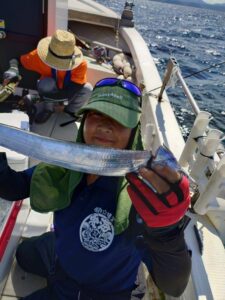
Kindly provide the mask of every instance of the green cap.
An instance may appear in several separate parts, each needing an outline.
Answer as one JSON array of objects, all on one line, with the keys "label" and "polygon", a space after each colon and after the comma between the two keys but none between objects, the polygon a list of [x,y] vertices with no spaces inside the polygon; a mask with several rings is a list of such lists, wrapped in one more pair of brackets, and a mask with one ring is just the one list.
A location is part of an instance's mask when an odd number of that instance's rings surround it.
[{"label": "green cap", "polygon": [[139,102],[141,98],[131,92],[119,86],[104,86],[102,87],[98,87],[93,90],[92,94],[88,103],[78,111],[78,115],[82,114],[86,111],[91,110],[97,111],[106,115],[117,121],[119,123],[126,127],[131,128],[136,127],[139,121],[141,113],[141,108]]}]

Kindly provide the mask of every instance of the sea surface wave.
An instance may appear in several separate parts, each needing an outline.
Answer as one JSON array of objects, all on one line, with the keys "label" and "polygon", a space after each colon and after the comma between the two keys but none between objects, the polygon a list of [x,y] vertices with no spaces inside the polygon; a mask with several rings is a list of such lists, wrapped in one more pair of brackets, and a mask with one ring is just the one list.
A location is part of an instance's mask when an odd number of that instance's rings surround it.
[{"label": "sea surface wave", "polygon": [[[154,58],[161,76],[163,76],[168,60],[171,56],[175,57],[179,65],[181,71],[184,77],[212,66],[208,71],[204,71],[186,79],[186,81],[198,105],[201,110],[209,111],[213,117],[210,126],[218,129],[225,133],[225,34],[225,12],[171,4],[147,0],[134,1],[134,19],[136,28],[140,32],[147,44],[150,51]],[[191,106],[185,100],[185,95],[180,87],[175,89],[171,88],[167,90],[169,96],[180,125],[184,138],[186,138],[195,117],[191,110]],[[119,14],[122,12],[125,1],[118,0],[112,1],[102,0],[96,1],[111,8]]]}]

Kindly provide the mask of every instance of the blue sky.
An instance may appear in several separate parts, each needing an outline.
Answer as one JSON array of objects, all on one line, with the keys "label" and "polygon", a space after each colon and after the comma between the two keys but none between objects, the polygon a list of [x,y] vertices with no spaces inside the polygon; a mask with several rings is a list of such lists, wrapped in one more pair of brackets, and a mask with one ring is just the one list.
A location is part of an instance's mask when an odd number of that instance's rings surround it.
[{"label": "blue sky", "polygon": [[225,0],[202,0],[208,4],[225,4]]}]

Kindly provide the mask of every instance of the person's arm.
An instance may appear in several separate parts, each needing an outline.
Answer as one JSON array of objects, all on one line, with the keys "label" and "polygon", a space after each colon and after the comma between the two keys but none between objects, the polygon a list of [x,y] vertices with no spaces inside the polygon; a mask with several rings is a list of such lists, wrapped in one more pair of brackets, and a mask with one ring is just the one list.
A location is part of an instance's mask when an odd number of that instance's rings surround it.
[{"label": "person's arm", "polygon": [[178,297],[182,295],[187,285],[190,276],[191,268],[191,257],[184,239],[184,228],[187,221],[185,216],[181,221],[174,225],[161,228],[154,228],[146,227],[144,233],[145,251],[143,254],[143,261],[146,265],[156,285],[165,293],[174,297]]},{"label": "person's arm", "polygon": [[151,184],[153,188],[150,187],[134,174],[130,174],[126,177],[129,183],[128,190],[131,199],[136,211],[143,221],[143,233],[144,241],[140,242],[143,259],[149,270],[156,285],[165,293],[177,297],[182,294],[189,280],[191,269],[191,258],[184,239],[184,231],[186,220],[185,213],[187,210],[190,202],[189,191],[189,186],[187,178],[178,172],[172,170],[168,167],[164,166],[155,170],[151,170],[144,168],[140,171],[141,176]]},{"label": "person's arm", "polygon": [[25,198],[29,197],[30,189],[30,183],[33,171],[33,168],[23,171],[18,172],[10,168],[8,165],[6,156],[4,152],[0,152],[0,197],[6,200],[13,201],[25,199]]},{"label": "person's arm", "polygon": [[37,49],[34,49],[28,53],[21,55],[22,56],[12,58],[9,62],[9,69],[4,72],[3,77],[4,83],[3,81],[4,86],[10,82],[19,82],[21,79],[21,75],[20,77],[19,70],[22,68],[35,72],[39,73],[42,76],[47,77],[51,77],[51,68],[49,68],[46,64],[42,62],[37,53]]},{"label": "person's arm", "polygon": [[19,83],[19,82],[21,79],[21,77],[19,73],[19,63],[18,59],[14,58],[9,61],[9,69],[4,72],[3,75],[3,84],[4,86],[8,84],[9,83]]}]

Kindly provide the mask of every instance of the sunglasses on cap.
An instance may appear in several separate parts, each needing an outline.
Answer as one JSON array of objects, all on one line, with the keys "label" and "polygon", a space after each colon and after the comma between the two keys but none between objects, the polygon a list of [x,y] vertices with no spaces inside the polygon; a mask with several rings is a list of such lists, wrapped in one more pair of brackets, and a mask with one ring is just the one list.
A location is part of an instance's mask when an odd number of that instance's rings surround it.
[{"label": "sunglasses on cap", "polygon": [[140,97],[142,96],[140,88],[133,83],[127,80],[115,78],[106,78],[101,80],[96,83],[95,87],[113,86],[119,86],[131,92],[137,96]]}]

